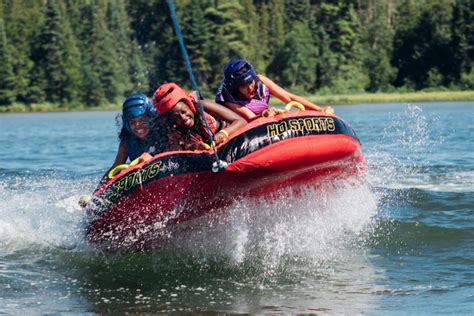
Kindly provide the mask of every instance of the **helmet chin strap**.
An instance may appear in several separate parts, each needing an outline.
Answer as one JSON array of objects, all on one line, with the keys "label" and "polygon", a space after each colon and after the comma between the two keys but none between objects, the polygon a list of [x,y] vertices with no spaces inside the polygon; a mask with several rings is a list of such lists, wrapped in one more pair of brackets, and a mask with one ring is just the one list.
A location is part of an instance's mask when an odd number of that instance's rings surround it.
[{"label": "helmet chin strap", "polygon": [[[175,32],[176,32],[181,49],[181,50],[185,63],[193,88],[197,93],[197,100],[198,105],[196,110],[203,119],[204,124],[207,132],[211,141],[211,146],[213,150],[213,154],[215,158],[215,161],[212,168],[214,172],[218,172],[224,170],[227,165],[226,161],[221,161],[217,153],[211,130],[209,125],[206,119],[205,120],[204,109],[201,100],[200,91],[194,76],[191,65],[189,57],[185,46],[179,22],[176,15],[176,12],[173,0],[168,0],[167,2],[170,10],[170,14]],[[214,164],[217,166],[214,169]]]}]

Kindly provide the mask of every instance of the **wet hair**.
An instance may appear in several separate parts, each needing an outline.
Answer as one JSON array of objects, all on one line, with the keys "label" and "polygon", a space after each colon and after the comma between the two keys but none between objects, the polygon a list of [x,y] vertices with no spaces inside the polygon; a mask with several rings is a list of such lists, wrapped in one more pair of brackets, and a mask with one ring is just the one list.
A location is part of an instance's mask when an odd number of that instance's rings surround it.
[{"label": "wet hair", "polygon": [[117,114],[116,118],[115,116],[116,125],[119,131],[118,137],[120,141],[126,141],[131,135],[130,133],[126,128],[123,123],[123,115],[121,114]]}]

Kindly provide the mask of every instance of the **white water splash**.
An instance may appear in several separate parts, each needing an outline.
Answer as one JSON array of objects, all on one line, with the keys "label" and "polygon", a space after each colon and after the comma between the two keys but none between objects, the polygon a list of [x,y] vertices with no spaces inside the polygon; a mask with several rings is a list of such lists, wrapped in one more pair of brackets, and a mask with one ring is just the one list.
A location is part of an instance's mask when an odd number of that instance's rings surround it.
[{"label": "white water splash", "polygon": [[[210,256],[220,253],[231,258],[235,264],[241,264],[256,257],[272,271],[276,269],[286,257],[298,256],[319,262],[338,257],[337,249],[344,248],[345,243],[365,232],[376,214],[378,201],[381,195],[370,187],[392,187],[410,178],[414,173],[415,159],[418,153],[433,144],[427,131],[428,121],[420,107],[408,106],[405,111],[397,114],[385,131],[384,139],[375,150],[365,154],[368,165],[368,185],[346,181],[318,191],[306,192],[301,196],[288,195],[276,201],[255,203],[243,201],[235,205],[227,213],[204,219],[203,224],[193,223],[193,237],[185,236],[185,241],[193,251],[205,252]],[[30,177],[3,180],[0,184],[0,199],[5,202],[0,208],[0,244],[14,247],[21,247],[33,243],[46,246],[73,247],[84,242],[81,227],[84,215],[76,203],[80,195],[92,191],[96,179],[56,179],[46,176]],[[414,154],[407,157],[398,157],[389,150],[395,148],[403,147]]]},{"label": "white water splash", "polygon": [[173,247],[184,247],[196,255],[205,259],[219,256],[230,258],[233,265],[244,265],[250,262],[254,266],[261,266],[267,276],[275,274],[290,260],[301,261],[316,267],[329,261],[347,257],[347,249],[359,248],[364,235],[372,229],[373,220],[377,210],[377,199],[367,186],[358,181],[342,181],[316,191],[308,190],[302,194],[286,193],[283,198],[269,202],[261,200],[257,202],[241,201],[226,212],[189,223],[186,227],[186,235],[177,235]]},{"label": "white water splash", "polygon": [[88,186],[89,180],[81,180],[59,179],[47,176],[19,176],[9,179],[3,179],[0,183],[0,198],[3,202],[0,208],[0,247],[5,250],[14,251],[30,247],[34,245],[44,247],[74,248],[83,242],[82,222],[84,215],[77,202],[81,194],[92,191]]},{"label": "white water splash", "polygon": [[443,125],[439,116],[424,114],[422,107],[408,104],[389,121],[391,122],[384,130],[383,140],[378,143],[373,150],[365,154],[368,167],[368,179],[371,186],[396,189],[413,188],[424,188],[436,191],[463,192],[470,190],[474,181],[470,172],[459,172],[453,168],[448,170],[433,170],[432,161],[440,160],[438,155],[444,154],[442,147],[445,141],[445,135],[453,132],[450,128]]}]

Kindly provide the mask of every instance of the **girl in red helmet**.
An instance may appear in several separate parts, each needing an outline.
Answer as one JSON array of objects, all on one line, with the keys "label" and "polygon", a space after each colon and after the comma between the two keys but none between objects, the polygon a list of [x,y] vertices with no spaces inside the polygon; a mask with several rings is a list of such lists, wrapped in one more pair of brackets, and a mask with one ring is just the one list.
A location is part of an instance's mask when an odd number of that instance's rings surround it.
[{"label": "girl in red helmet", "polygon": [[[207,146],[203,145],[211,141],[203,118],[196,116],[196,106],[198,101],[196,93],[189,94],[175,83],[167,83],[160,86],[155,92],[153,98],[153,103],[156,110],[164,116],[176,129],[181,137],[180,142],[184,149],[203,149]],[[216,145],[220,144],[226,141],[231,134],[246,124],[246,121],[236,113],[222,106],[211,101],[200,100],[205,110],[205,118],[211,130],[212,138]]]}]

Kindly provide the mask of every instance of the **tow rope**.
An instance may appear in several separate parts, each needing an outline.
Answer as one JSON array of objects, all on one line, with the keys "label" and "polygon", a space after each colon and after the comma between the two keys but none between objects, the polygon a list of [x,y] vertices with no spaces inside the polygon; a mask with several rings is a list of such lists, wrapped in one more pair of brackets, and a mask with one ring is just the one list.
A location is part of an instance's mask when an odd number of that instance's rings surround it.
[{"label": "tow rope", "polygon": [[[197,98],[198,104],[199,114],[201,118],[205,118],[204,109],[201,100],[201,94],[193,73],[189,57],[186,48],[177,16],[173,0],[168,0],[168,6],[170,11],[170,15],[173,25],[173,27],[177,35],[181,50],[185,63],[191,82],[193,88],[197,93]],[[213,138],[213,135],[206,119],[203,119],[205,126],[207,132],[211,141],[211,145],[215,159],[215,161],[212,166],[213,172],[221,171],[225,169],[228,164],[224,161],[220,160],[219,156],[218,156]]]}]

